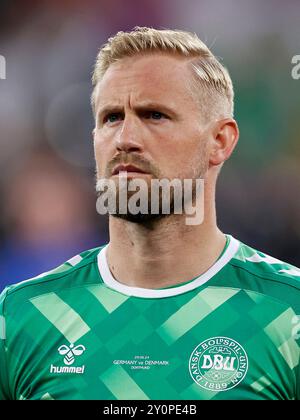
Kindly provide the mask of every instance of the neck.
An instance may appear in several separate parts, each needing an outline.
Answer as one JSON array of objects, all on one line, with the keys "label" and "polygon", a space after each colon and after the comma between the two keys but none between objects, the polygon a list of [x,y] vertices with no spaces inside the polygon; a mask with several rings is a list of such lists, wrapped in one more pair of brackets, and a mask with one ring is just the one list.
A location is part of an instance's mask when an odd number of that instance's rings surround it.
[{"label": "neck", "polygon": [[224,249],[226,242],[226,236],[217,228],[216,221],[214,200],[206,201],[204,207],[204,213],[205,217],[203,223],[198,225],[186,225],[184,215],[172,215],[156,221],[150,226],[132,223],[122,219],[110,216],[110,241],[107,253],[108,264],[114,278],[118,281],[128,286],[154,289],[178,285],[202,274],[214,264]]}]

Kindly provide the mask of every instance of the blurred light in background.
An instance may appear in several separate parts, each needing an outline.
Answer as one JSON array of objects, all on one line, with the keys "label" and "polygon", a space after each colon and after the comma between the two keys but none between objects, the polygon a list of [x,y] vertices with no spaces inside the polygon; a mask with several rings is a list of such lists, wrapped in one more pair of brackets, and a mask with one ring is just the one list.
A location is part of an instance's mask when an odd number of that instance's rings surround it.
[{"label": "blurred light in background", "polygon": [[93,119],[90,107],[90,85],[86,83],[70,85],[65,88],[53,98],[46,113],[45,123],[46,133],[46,139],[58,155],[70,163],[75,165],[93,168],[95,167],[95,161],[93,153],[92,142]]}]

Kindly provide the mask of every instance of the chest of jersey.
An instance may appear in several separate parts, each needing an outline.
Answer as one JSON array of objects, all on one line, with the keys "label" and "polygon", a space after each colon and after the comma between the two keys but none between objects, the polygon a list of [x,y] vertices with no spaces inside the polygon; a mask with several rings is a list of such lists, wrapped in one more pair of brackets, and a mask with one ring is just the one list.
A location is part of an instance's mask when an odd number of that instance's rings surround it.
[{"label": "chest of jersey", "polygon": [[296,383],[294,369],[297,363],[298,347],[291,335],[291,322],[293,311],[256,293],[238,289],[209,287],[165,299],[145,299],[126,296],[102,286],[97,285],[86,288],[79,288],[70,294],[66,292],[34,298],[31,302],[32,308],[22,330],[9,345],[19,349],[11,361],[16,371],[12,386],[18,391],[14,398],[39,399],[168,400],[243,399],[294,399]]}]

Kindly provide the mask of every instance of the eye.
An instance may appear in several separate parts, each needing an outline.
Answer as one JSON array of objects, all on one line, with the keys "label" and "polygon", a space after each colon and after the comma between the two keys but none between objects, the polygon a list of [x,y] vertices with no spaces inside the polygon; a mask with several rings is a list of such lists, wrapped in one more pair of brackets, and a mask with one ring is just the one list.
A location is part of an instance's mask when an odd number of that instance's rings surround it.
[{"label": "eye", "polygon": [[121,113],[111,113],[107,115],[103,118],[103,123],[113,123],[122,119],[123,119],[123,117]]},{"label": "eye", "polygon": [[163,114],[159,112],[155,111],[154,110],[151,114],[152,118],[155,119],[161,119],[163,116]]},{"label": "eye", "polygon": [[150,111],[146,113],[145,114],[145,118],[150,119],[150,118],[155,120],[159,120],[163,118],[167,118],[168,117],[164,114],[158,111]]}]

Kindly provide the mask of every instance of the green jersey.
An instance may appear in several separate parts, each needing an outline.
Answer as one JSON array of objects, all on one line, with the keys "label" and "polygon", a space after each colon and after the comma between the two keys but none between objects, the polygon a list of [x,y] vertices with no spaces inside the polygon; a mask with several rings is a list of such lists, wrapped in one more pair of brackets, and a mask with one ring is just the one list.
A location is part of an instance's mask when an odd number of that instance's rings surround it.
[{"label": "green jersey", "polygon": [[0,299],[0,399],[26,399],[30,400],[51,399],[148,400],[211,400],[234,399],[288,400],[300,398],[299,354],[300,334],[300,270],[254,249],[227,235],[228,245],[219,259],[202,275],[179,285],[160,289],[146,289],[127,286],[114,279],[107,264],[106,253],[108,245],[84,252],[55,269],[30,280],[6,288]]}]

